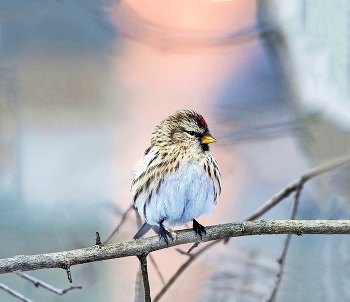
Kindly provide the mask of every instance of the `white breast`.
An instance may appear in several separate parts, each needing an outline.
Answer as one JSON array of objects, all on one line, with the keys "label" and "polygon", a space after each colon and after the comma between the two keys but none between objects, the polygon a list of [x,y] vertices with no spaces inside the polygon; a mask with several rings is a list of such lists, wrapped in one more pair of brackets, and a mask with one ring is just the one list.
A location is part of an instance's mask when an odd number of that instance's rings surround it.
[{"label": "white breast", "polygon": [[151,199],[147,201],[147,196],[142,195],[137,198],[135,205],[139,212],[149,224],[156,225],[163,219],[163,226],[169,226],[182,225],[189,222],[193,219],[205,214],[210,215],[215,207],[216,202],[214,199],[214,184],[212,180],[198,163],[189,163],[178,171],[168,175],[164,179],[161,184],[157,194],[153,189]]}]

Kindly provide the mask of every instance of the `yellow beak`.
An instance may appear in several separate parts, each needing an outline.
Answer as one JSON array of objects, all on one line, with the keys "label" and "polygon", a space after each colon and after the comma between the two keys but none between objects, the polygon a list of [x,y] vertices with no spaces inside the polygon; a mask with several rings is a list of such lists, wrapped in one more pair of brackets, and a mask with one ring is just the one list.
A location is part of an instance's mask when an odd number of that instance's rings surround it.
[{"label": "yellow beak", "polygon": [[209,144],[215,142],[216,142],[216,138],[215,140],[211,135],[206,135],[201,138],[201,143],[204,144]]}]

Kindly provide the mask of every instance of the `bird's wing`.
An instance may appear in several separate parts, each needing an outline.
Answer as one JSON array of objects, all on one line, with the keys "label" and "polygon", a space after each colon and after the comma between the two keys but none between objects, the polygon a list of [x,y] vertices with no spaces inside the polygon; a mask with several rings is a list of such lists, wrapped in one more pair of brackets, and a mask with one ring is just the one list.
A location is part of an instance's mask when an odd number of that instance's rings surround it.
[{"label": "bird's wing", "polygon": [[136,162],[133,167],[132,172],[135,176],[135,179],[139,177],[148,167],[149,165],[159,153],[159,148],[156,146],[154,146]]}]

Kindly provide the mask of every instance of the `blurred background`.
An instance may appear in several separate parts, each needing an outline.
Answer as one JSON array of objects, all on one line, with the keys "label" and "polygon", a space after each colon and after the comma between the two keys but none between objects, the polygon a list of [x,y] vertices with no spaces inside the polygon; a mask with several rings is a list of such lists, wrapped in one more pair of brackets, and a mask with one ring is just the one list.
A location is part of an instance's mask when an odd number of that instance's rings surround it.
[{"label": "blurred background", "polygon": [[[130,204],[131,168],[149,145],[154,126],[179,109],[194,109],[205,117],[217,142],[211,149],[222,170],[223,192],[211,217],[198,220],[204,225],[241,221],[277,192],[310,168],[350,152],[350,143],[349,0],[260,0],[169,0],[165,1],[63,0],[1,0],[0,5],[0,243],[0,257],[61,251],[91,246],[95,244],[95,231],[99,231],[103,241],[109,236]],[[200,257],[178,280],[164,297],[162,301],[264,301],[270,297],[278,270],[277,259],[283,250],[284,235],[231,239],[227,245],[219,244]],[[350,241],[346,236],[304,236],[292,238],[283,281],[276,301],[349,301],[350,272],[345,267],[350,261]],[[0,275],[0,281],[34,301],[133,301],[138,262],[137,258],[126,258],[72,267],[73,285],[82,285],[84,289],[57,296],[33,285],[13,274]],[[343,167],[307,183],[302,193],[297,219],[349,219],[349,167]],[[171,248],[153,253],[163,275],[167,281],[186,258]],[[70,287],[64,270],[51,269],[29,273],[59,288]],[[265,214],[263,219],[288,219],[292,197]],[[133,213],[113,241],[118,242],[131,240],[137,229]],[[162,287],[161,281],[150,264],[151,293],[154,297]],[[19,301],[1,290],[0,301]]]}]

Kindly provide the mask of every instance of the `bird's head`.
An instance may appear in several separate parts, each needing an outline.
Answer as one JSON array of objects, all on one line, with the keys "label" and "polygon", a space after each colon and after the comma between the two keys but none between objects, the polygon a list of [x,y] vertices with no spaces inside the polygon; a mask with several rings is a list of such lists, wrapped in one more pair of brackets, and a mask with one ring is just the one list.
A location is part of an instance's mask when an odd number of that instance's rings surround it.
[{"label": "bird's head", "polygon": [[152,144],[162,147],[171,146],[175,146],[198,150],[205,151],[209,150],[208,144],[212,143],[216,141],[209,132],[208,126],[204,118],[196,112],[192,110],[181,110],[170,116],[158,125],[153,133],[152,140]]}]

